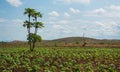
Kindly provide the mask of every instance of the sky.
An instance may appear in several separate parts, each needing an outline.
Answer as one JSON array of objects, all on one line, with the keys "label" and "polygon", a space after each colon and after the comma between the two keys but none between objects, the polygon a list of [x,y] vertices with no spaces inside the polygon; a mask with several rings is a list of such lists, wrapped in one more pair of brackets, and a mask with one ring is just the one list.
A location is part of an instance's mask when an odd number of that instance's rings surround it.
[{"label": "sky", "polygon": [[25,41],[26,39],[27,33],[27,29],[23,27],[23,22],[28,19],[27,15],[24,15],[24,12],[25,8],[31,8],[35,9],[43,14],[43,18],[42,18],[38,20],[43,22],[45,27],[41,29],[38,30],[38,34],[41,35],[44,40],[49,40],[67,37],[79,37],[83,36],[83,34],[87,37],[99,39],[120,39],[120,0],[0,0],[0,41],[6,41],[21,40]]}]

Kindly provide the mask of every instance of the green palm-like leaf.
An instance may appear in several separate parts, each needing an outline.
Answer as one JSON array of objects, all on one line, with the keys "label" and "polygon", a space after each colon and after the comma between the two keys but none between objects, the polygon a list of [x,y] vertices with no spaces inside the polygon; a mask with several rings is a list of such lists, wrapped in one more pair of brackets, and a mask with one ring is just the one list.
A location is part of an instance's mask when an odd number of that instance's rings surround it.
[{"label": "green palm-like leaf", "polygon": [[39,12],[35,12],[32,14],[32,18],[33,17],[36,19],[38,17],[42,18],[42,14]]},{"label": "green palm-like leaf", "polygon": [[27,13],[29,18],[31,16],[35,13],[35,9],[27,8],[25,8],[25,13],[24,11],[25,16]]},{"label": "green palm-like leaf", "polygon": [[40,36],[36,34],[30,33],[30,36],[29,34],[27,40],[30,41],[42,41],[42,40],[41,36]]},{"label": "green palm-like leaf", "polygon": [[44,27],[42,22],[34,22],[34,25],[32,25],[36,28],[40,28]]},{"label": "green palm-like leaf", "polygon": [[26,20],[23,25],[23,27],[31,28],[33,24],[33,23]]}]

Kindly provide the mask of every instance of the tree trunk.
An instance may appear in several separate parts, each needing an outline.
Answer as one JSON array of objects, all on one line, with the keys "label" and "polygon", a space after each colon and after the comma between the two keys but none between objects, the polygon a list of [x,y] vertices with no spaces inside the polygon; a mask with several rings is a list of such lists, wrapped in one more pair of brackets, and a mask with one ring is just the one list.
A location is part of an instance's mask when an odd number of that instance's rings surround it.
[{"label": "tree trunk", "polygon": [[33,51],[35,47],[35,42],[37,41],[33,41],[32,51]]},{"label": "tree trunk", "polygon": [[[33,51],[35,47],[36,39],[34,39],[33,42],[32,51]],[[35,24],[35,31],[34,33],[36,36],[37,32],[37,28]],[[37,16],[35,19],[35,22],[37,22]]]},{"label": "tree trunk", "polygon": [[[29,23],[28,34],[29,36],[27,37],[30,37],[30,14],[29,17]],[[29,40],[30,50],[31,51],[32,51],[32,47],[31,40]]]},{"label": "tree trunk", "polygon": [[35,34],[37,34],[37,32],[38,28],[35,28]]},{"label": "tree trunk", "polygon": [[[35,25],[35,30],[34,34],[37,34],[37,25]],[[37,22],[37,17],[35,17],[35,22]]]},{"label": "tree trunk", "polygon": [[[34,49],[35,48],[36,38],[33,42],[33,44],[32,48]],[[33,34],[37,35],[37,32],[38,28],[35,28],[35,33]]]}]

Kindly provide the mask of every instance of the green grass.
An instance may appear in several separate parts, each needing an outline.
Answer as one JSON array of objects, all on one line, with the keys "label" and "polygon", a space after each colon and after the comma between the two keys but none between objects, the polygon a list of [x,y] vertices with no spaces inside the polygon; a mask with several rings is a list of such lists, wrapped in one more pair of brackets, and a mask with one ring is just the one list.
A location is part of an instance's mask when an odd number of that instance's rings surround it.
[{"label": "green grass", "polygon": [[0,72],[119,72],[120,70],[120,50],[118,47],[117,49],[113,48],[68,48],[52,47],[54,48],[47,47],[49,48],[46,47],[42,48],[35,48],[35,50],[34,52],[30,52],[28,48],[10,48],[0,49]]}]

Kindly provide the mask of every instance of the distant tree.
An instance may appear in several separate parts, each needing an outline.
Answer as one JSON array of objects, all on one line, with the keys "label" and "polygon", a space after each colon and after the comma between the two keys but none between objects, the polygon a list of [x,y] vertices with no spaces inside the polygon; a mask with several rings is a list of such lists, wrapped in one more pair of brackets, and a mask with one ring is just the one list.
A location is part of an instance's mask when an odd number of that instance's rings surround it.
[{"label": "distant tree", "polygon": [[[42,40],[41,36],[37,35],[38,28],[40,28],[44,27],[42,22],[39,22],[37,21],[38,17],[42,18],[42,14],[41,13],[36,11],[35,9],[27,8],[26,7],[24,14],[26,15],[27,13],[28,17],[28,20],[25,21],[23,25],[25,28],[26,26],[28,31],[28,35],[27,39],[30,46],[30,51],[34,51],[33,50],[35,46],[35,44],[37,40],[40,41]],[[35,29],[34,33],[31,33],[31,28],[34,27]],[[35,22],[31,22],[31,17],[35,18],[32,20]]]},{"label": "distant tree", "polygon": [[6,42],[2,41],[1,44],[2,42],[2,47],[5,48],[6,44]]},{"label": "distant tree", "polygon": [[82,46],[83,47],[85,47],[87,43],[85,41]]},{"label": "distant tree", "polygon": [[79,44],[79,41],[76,41],[76,44]]},{"label": "distant tree", "polygon": [[55,42],[54,46],[57,47],[57,42]]},{"label": "distant tree", "polygon": [[67,45],[67,42],[65,40],[65,45]]},{"label": "distant tree", "polygon": [[86,44],[86,40],[84,36],[84,32],[83,35],[83,42],[82,47],[85,47],[87,43]]}]

